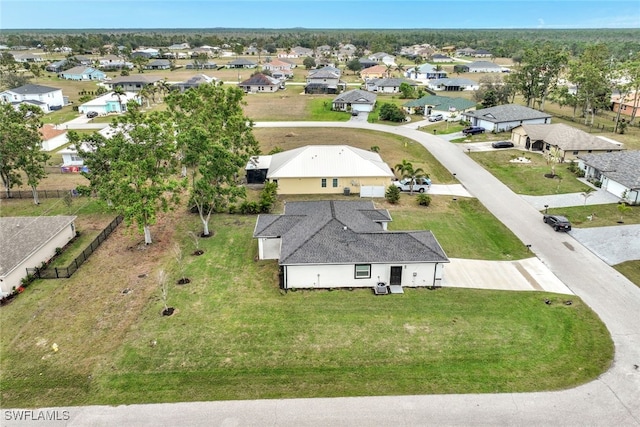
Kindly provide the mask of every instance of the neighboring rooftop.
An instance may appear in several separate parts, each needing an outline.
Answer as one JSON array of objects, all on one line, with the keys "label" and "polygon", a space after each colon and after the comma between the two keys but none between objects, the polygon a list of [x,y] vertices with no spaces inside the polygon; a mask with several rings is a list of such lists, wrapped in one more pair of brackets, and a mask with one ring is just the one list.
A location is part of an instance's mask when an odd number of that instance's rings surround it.
[{"label": "neighboring rooftop", "polygon": [[464,113],[465,116],[472,117],[482,120],[494,123],[509,122],[523,120],[544,119],[551,118],[551,115],[534,109],[519,105],[513,104],[507,104],[488,108],[481,109]]},{"label": "neighboring rooftop", "polygon": [[577,156],[585,163],[597,169],[602,172],[605,176],[633,190],[640,190],[640,151],[616,151],[618,152],[585,154]]}]

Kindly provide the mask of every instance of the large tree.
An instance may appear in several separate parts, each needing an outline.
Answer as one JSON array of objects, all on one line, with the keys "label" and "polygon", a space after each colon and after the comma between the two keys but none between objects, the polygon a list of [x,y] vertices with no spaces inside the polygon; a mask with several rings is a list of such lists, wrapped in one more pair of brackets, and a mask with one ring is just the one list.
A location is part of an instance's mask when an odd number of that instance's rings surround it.
[{"label": "large tree", "polygon": [[576,95],[578,104],[582,106],[584,112],[585,124],[587,124],[591,116],[591,126],[593,124],[596,112],[600,109],[607,108],[610,104],[612,71],[611,64],[611,57],[605,45],[591,45],[585,49],[578,59],[571,62],[569,68],[569,80],[576,85]]},{"label": "large tree", "polygon": [[7,197],[11,195],[10,191],[13,186],[22,184],[21,171],[27,177],[27,184],[31,187],[35,204],[39,204],[37,185],[46,175],[45,165],[50,156],[41,149],[42,138],[39,130],[42,126],[42,120],[43,112],[39,107],[23,104],[16,110],[8,103],[0,103],[0,172]]},{"label": "large tree", "polygon": [[[109,139],[95,132],[85,140],[90,148],[79,150],[89,171],[84,173],[96,193],[113,210],[124,217],[125,222],[129,225],[135,223],[144,234],[145,244],[152,244],[150,228],[156,221],[158,213],[166,211],[178,202],[182,183],[176,176],[178,160],[175,141],[175,128],[167,112],[142,113],[139,106],[130,102],[128,110],[124,115],[115,119],[112,125],[113,133]],[[70,131],[69,140],[80,147],[80,135]]]},{"label": "large tree", "polygon": [[247,163],[251,156],[258,153],[258,145],[253,135],[251,121],[245,117],[242,109],[244,93],[241,89],[208,83],[181,93],[173,92],[166,99],[170,111],[177,128],[177,140],[183,163],[189,170],[190,201],[197,207],[203,226],[203,235],[209,235],[209,221],[212,213],[224,210],[228,204],[245,197],[245,188],[238,183],[238,173]]},{"label": "large tree", "polygon": [[549,42],[542,45],[525,49],[522,59],[522,63],[516,67],[507,80],[512,84],[516,90],[522,94],[528,107],[536,107],[536,103],[543,112],[544,106],[547,96],[555,87],[561,72],[566,65],[568,60],[568,55],[563,49]]}]

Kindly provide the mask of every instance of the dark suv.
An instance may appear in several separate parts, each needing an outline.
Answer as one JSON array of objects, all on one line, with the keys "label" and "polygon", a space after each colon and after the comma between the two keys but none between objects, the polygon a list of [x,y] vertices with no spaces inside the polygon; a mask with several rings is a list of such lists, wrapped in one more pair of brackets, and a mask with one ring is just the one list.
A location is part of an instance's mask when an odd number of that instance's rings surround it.
[{"label": "dark suv", "polygon": [[555,231],[571,231],[571,224],[567,218],[563,216],[557,215],[543,215],[543,221],[549,225],[554,228]]},{"label": "dark suv", "polygon": [[483,133],[485,132],[485,128],[476,126],[469,126],[471,127],[464,128],[461,132],[465,135],[473,135]]}]

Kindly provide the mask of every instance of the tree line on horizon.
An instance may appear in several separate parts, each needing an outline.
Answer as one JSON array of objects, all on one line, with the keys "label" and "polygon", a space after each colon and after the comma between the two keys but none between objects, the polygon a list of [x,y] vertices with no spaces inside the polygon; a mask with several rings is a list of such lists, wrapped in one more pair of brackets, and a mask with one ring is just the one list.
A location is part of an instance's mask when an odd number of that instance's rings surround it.
[{"label": "tree line on horizon", "polygon": [[297,29],[169,29],[91,30],[87,29],[67,30],[4,30],[0,37],[0,43],[8,46],[43,47],[49,50],[65,46],[77,53],[98,50],[107,45],[123,46],[132,50],[142,46],[161,47],[179,43],[189,43],[191,47],[206,45],[215,46],[241,44],[245,46],[251,45],[264,48],[272,47],[283,49],[300,46],[312,49],[324,45],[337,48],[340,43],[350,43],[362,50],[396,53],[404,46],[427,43],[435,47],[452,46],[459,48],[487,49],[496,57],[514,58],[520,55],[527,49],[539,47],[547,43],[566,50],[572,56],[579,56],[590,45],[596,42],[605,45],[614,59],[622,60],[640,51],[640,29],[457,29],[431,30],[427,29],[385,30],[330,30]]}]

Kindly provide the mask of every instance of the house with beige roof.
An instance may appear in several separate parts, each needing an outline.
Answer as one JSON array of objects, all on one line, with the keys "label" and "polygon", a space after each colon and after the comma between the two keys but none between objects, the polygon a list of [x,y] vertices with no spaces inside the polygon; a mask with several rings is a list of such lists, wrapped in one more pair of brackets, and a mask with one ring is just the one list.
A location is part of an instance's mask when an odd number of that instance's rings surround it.
[{"label": "house with beige roof", "polygon": [[513,129],[511,139],[517,147],[532,151],[539,151],[547,155],[553,151],[559,162],[572,161],[582,155],[596,153],[607,153],[624,150],[623,144],[607,138],[598,137],[573,127],[561,123],[559,124],[524,124]]},{"label": "house with beige roof", "polygon": [[621,115],[636,118],[640,109],[640,92],[631,92],[623,96],[619,94],[615,95],[611,97],[612,108],[613,112],[618,113],[619,111]]},{"label": "house with beige roof", "polygon": [[364,150],[346,145],[311,145],[275,154],[264,160],[263,164],[268,164],[266,180],[278,183],[278,194],[360,194],[363,190],[367,194],[375,193],[383,198],[385,189],[389,186],[394,175],[391,169],[382,159],[378,153]]}]

